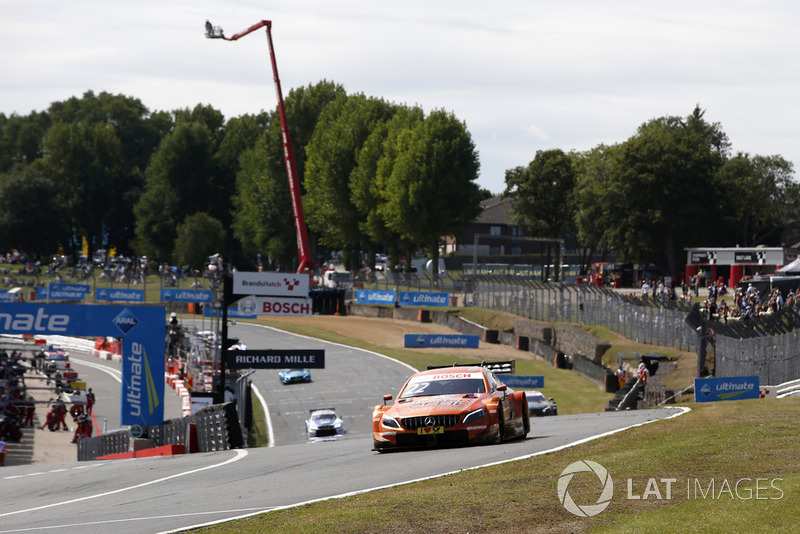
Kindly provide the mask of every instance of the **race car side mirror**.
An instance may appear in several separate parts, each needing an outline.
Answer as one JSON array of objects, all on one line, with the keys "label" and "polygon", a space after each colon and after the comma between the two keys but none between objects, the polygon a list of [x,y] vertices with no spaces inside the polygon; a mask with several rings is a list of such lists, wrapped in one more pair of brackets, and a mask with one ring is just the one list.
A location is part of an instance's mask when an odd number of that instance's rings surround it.
[{"label": "race car side mirror", "polygon": [[384,395],[383,397],[384,405],[386,405],[386,402],[391,401],[393,397],[391,396],[393,395]]},{"label": "race car side mirror", "polygon": [[500,391],[504,393],[504,396],[506,393],[508,388],[507,385],[504,384],[497,387],[497,391]]}]

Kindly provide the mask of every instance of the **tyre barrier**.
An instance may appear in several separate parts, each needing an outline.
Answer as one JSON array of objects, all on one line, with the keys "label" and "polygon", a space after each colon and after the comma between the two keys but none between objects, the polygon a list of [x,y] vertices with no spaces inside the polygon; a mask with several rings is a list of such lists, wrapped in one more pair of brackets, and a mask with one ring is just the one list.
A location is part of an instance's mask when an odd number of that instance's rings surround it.
[{"label": "tyre barrier", "polygon": [[608,393],[615,393],[620,390],[619,384],[619,380],[616,375],[612,374],[606,374],[604,381],[604,391]]},{"label": "tyre barrier", "polygon": [[516,343],[516,349],[524,351],[528,351],[530,347],[530,341],[529,337],[525,336],[518,336]]},{"label": "tyre barrier", "polygon": [[498,344],[499,340],[499,334],[498,330],[492,330],[488,329],[484,331],[484,341],[488,343]]}]

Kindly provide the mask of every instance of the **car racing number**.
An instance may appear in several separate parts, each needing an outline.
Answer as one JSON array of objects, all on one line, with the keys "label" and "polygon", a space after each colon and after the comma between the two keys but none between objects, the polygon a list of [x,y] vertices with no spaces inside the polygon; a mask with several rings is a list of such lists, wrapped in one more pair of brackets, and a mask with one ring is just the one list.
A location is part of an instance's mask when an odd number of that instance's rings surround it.
[{"label": "car racing number", "polygon": [[416,382],[408,385],[405,389],[403,393],[403,397],[416,396],[422,393],[430,384],[430,382]]}]

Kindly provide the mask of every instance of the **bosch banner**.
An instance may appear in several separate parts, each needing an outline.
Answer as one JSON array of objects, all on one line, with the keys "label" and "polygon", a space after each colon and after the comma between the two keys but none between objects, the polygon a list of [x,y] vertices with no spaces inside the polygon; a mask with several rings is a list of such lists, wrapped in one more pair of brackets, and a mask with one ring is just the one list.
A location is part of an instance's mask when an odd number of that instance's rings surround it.
[{"label": "bosch banner", "polygon": [[0,303],[0,333],[7,334],[58,335],[84,337],[104,336],[123,338],[121,425],[163,425],[165,335],[164,334],[166,311],[165,307],[61,304]]},{"label": "bosch banner", "polygon": [[237,303],[238,311],[243,314],[293,316],[312,316],[312,300],[307,298],[296,298],[262,297],[249,296],[239,300]]},{"label": "bosch banner", "polygon": [[759,376],[748,376],[746,377],[706,378],[695,378],[694,382],[695,396],[695,402],[707,402],[748,399],[760,399]]},{"label": "bosch banner", "polygon": [[227,367],[234,369],[272,369],[295,368],[316,368],[321,369],[325,367],[325,352],[321,349],[292,349],[287,350],[226,350],[224,356]]}]

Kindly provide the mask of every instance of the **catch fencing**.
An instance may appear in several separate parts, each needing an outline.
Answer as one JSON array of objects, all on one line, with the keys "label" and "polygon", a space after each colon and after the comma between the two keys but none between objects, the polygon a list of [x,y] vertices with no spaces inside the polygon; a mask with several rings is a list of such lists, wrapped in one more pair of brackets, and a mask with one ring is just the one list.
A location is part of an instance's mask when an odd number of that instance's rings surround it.
[{"label": "catch fencing", "polygon": [[708,340],[715,357],[715,376],[758,376],[761,384],[779,384],[800,378],[800,304],[774,315],[730,324],[703,320],[696,306],[680,301],[622,294],[611,289],[588,285],[572,285],[527,281],[512,281],[497,279],[483,279],[476,281],[474,296],[465,301],[479,307],[501,310],[533,320],[552,323],[561,322],[603,326],[628,338],[644,344],[669,346],[684,351],[698,351],[703,327],[712,330]]},{"label": "catch fencing", "polygon": [[684,321],[690,309],[684,302],[649,298],[644,300],[624,295],[607,288],[580,284],[572,285],[537,282],[520,282],[510,283],[493,280],[477,281],[474,297],[475,306],[501,310],[533,320],[553,323],[562,322],[602,326],[643,344],[672,346],[680,350],[695,351],[698,344],[698,333]]},{"label": "catch fencing", "polygon": [[[169,420],[160,426],[143,426],[143,436],[152,441],[154,447],[169,445],[187,445],[187,451],[208,452],[244,447],[243,435],[234,402],[209,406],[191,416]],[[131,452],[133,443],[129,430],[119,430],[94,437],[77,440],[78,452],[78,461],[89,461],[105,455]],[[192,446],[191,440],[196,440]]]}]

